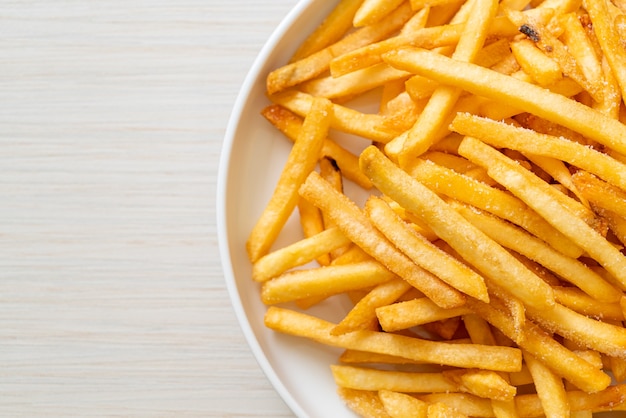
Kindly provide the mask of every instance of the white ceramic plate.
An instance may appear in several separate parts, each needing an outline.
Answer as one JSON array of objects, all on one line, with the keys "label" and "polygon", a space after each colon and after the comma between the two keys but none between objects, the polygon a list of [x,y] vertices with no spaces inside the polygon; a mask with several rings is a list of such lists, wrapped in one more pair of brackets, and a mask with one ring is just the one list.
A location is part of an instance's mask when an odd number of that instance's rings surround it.
[{"label": "white ceramic plate", "polygon": [[[291,147],[290,143],[261,116],[260,112],[269,102],[265,96],[265,78],[269,71],[285,64],[297,47],[317,26],[336,4],[337,0],[301,0],[280,24],[261,51],[247,77],[234,107],[225,137],[220,164],[217,195],[217,227],[221,256],[226,282],[233,306],[248,343],[259,364],[278,393],[298,417],[355,418],[355,414],[346,407],[337,396],[335,384],[328,365],[336,362],[341,351],[319,345],[300,338],[277,334],[264,326],[262,319],[267,307],[260,301],[259,286],[251,280],[251,268],[245,249],[247,237],[270,197]],[[326,302],[309,312],[336,322],[350,309],[346,302],[339,299]],[[293,241],[299,234],[298,221],[293,217],[276,244],[276,248]],[[620,413],[598,415],[606,418],[624,416]]]},{"label": "white ceramic plate", "polygon": [[[257,360],[276,390],[296,415],[300,417],[356,417],[337,397],[335,384],[329,369],[331,363],[336,362],[339,352],[302,339],[278,334],[264,327],[263,318],[266,308],[260,300],[258,285],[251,280],[251,267],[245,251],[245,243],[248,235],[270,197],[291,146],[288,141],[260,115],[260,111],[269,103],[265,96],[265,78],[268,72],[285,63],[305,37],[315,29],[337,2],[326,0],[305,0],[299,2],[277,28],[258,56],[247,77],[234,107],[225,137],[220,164],[217,197],[218,236],[225,278],[235,311],[247,340]],[[336,320],[347,308],[338,301],[331,301],[312,312]],[[277,244],[285,243],[297,233],[296,222],[292,219]]]}]

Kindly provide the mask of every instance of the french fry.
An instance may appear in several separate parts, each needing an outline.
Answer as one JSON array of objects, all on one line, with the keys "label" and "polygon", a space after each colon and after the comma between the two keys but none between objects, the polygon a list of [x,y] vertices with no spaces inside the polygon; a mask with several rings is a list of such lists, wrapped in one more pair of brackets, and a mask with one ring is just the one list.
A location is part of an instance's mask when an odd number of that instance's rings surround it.
[{"label": "french fry", "polygon": [[337,5],[318,27],[300,45],[289,61],[294,62],[304,58],[338,41],[348,30],[352,29],[352,24],[355,14],[363,0],[342,0]]},{"label": "french fry", "polygon": [[317,98],[311,101],[311,107],[305,119],[301,132],[290,153],[286,164],[281,174],[274,192],[270,200],[249,236],[246,246],[249,258],[253,263],[268,252],[288,218],[297,205],[298,199],[298,189],[308,174],[315,168],[324,140],[328,133],[332,111],[332,103],[326,99]]},{"label": "french fry", "polygon": [[383,330],[390,332],[406,329],[416,326],[425,324],[471,313],[467,307],[461,307],[449,309],[443,309],[439,307],[427,298],[426,297],[382,306],[376,309],[376,315]]},{"label": "french fry", "polygon": [[511,49],[517,61],[523,70],[527,73],[541,86],[548,86],[553,84],[563,77],[562,71],[558,64],[537,48],[533,42],[528,39],[521,39],[510,43]]},{"label": "french fry", "polygon": [[301,240],[261,257],[253,266],[252,277],[255,281],[262,282],[266,281],[283,273],[293,268],[304,265],[337,248],[351,243],[338,228],[330,228],[308,238]]},{"label": "french fry", "polygon": [[349,290],[368,288],[393,279],[395,275],[375,261],[366,261],[347,265],[329,266],[300,270],[289,272],[263,283],[261,294],[263,302],[267,304],[275,304],[288,302],[311,296],[325,296],[343,293]]},{"label": "french fry", "polygon": [[483,278],[474,271],[435,246],[423,236],[412,229],[380,198],[372,197],[366,202],[366,213],[372,222],[392,243],[417,264],[453,287],[468,295],[484,301],[489,301],[488,291]]},{"label": "french fry", "polygon": [[553,192],[547,184],[537,180],[533,174],[513,163],[496,150],[471,137],[466,137],[459,150],[461,154],[487,169],[490,175],[536,211],[541,214],[556,228],[586,251],[592,257],[607,269],[619,282],[622,286],[626,286],[626,278],[624,274],[626,270],[626,258],[610,243],[583,220],[568,210],[558,201],[553,198]]},{"label": "french fry", "polygon": [[492,99],[502,103],[506,103],[574,130],[622,153],[626,153],[626,142],[622,138],[626,137],[626,127],[617,121],[606,116],[575,101],[536,86],[476,65],[451,59],[426,50],[405,48],[389,52],[383,56],[385,61],[399,69],[431,78],[443,84],[459,87],[474,94]]},{"label": "french fry", "polygon": [[548,308],[554,304],[552,288],[522,265],[505,250],[473,226],[431,191],[412,178],[389,160],[376,148],[371,146],[364,150],[360,158],[362,170],[381,191],[424,219],[438,236],[449,244],[467,261],[477,268],[490,280],[518,297],[526,304],[540,308]]},{"label": "french fry", "polygon": [[415,397],[402,393],[384,390],[377,392],[386,412],[393,418],[427,418],[428,408],[428,404],[415,398]]},{"label": "french fry", "polygon": [[596,320],[580,314],[557,303],[553,309],[541,311],[529,308],[528,315],[536,322],[546,329],[561,335],[585,347],[590,348],[615,357],[626,358],[626,329],[614,325],[609,323]]},{"label": "french fry", "polygon": [[364,0],[355,15],[353,22],[354,27],[361,27],[374,24],[381,20],[382,18],[390,13],[401,4],[402,4],[404,0],[393,0],[389,1],[379,0]]},{"label": "french fry", "polygon": [[378,396],[377,392],[371,391],[364,391],[345,388],[338,388],[338,394],[348,407],[363,417],[370,418],[390,418],[390,416],[385,410]]},{"label": "french fry", "polygon": [[335,326],[331,332],[332,335],[339,335],[360,329],[364,329],[374,322],[378,324],[376,313],[377,308],[389,305],[394,302],[411,288],[410,284],[399,278],[380,284],[373,289],[355,305],[345,317]]},{"label": "french fry", "polygon": [[[601,0],[338,0],[326,19],[299,46],[289,62],[266,75],[268,105],[261,114],[294,144],[274,192],[245,245],[266,311],[264,322],[269,329],[344,350],[331,370],[341,400],[360,417],[553,417],[589,418],[607,410],[626,411],[626,324],[626,65],[626,1]],[[321,302],[334,297],[345,311],[334,323],[321,318],[326,308]],[[288,243],[277,249],[274,243],[291,215],[299,216],[301,231],[284,230]]]},{"label": "french fry", "polygon": [[426,294],[440,306],[449,307],[454,307],[462,305],[465,299],[461,293],[416,265],[384,237],[370,222],[362,211],[348,198],[335,190],[317,174],[313,171],[300,189],[300,194],[311,201],[330,217],[348,238],[358,245],[366,252],[379,261],[393,272]]},{"label": "french fry", "polygon": [[612,70],[612,73],[616,78],[622,93],[622,97],[626,97],[626,53],[620,43],[620,40],[618,36],[619,32],[614,29],[614,19],[609,14],[608,4],[603,0],[584,0],[583,5],[590,18],[597,41]]},{"label": "french fry", "polygon": [[591,201],[595,205],[606,210],[613,212],[623,218],[626,217],[626,192],[624,188],[619,188],[605,182],[588,172],[581,170],[574,174],[572,178],[576,186],[587,199]]},{"label": "french fry", "polygon": [[591,172],[619,187],[626,190],[626,165],[605,154],[575,142],[562,138],[538,133],[504,123],[463,113],[456,116],[452,123],[452,129],[461,134],[474,137],[497,148],[504,147],[532,154],[555,158],[587,171]]},{"label": "french fry", "polygon": [[569,416],[571,412],[564,384],[561,378],[558,376],[543,363],[539,361],[529,353],[524,352],[524,359],[532,377],[536,388],[538,397],[541,402],[542,408],[547,417],[565,417]]},{"label": "french fry", "polygon": [[556,249],[570,257],[577,258],[582,255],[582,250],[569,239],[562,234],[520,200],[501,190],[472,179],[467,176],[461,176],[451,170],[447,169],[428,161],[421,161],[409,170],[410,174],[437,193],[441,194],[489,212],[522,227],[536,236],[547,242]]},{"label": "french fry", "polygon": [[[403,151],[398,157],[400,166],[406,166],[408,161],[424,153],[436,139],[436,135],[441,128],[447,116],[453,107],[461,93],[461,90],[445,86],[440,86],[434,91],[416,123],[408,132],[407,137],[403,144]],[[470,15],[452,56],[455,60],[472,61],[483,47],[489,28],[497,10],[498,2],[491,0],[473,0],[472,12]]]},{"label": "french fry", "polygon": [[[331,127],[340,131],[351,134],[357,135],[377,141],[385,143],[389,141],[394,137],[396,133],[385,128],[385,118],[381,115],[370,113],[364,113],[357,110],[336,104],[333,104],[332,117],[330,121]],[[312,102],[315,100],[315,97],[301,91],[293,90],[289,90],[276,94],[270,98],[273,102],[282,106],[303,117],[310,111]]]},{"label": "french fry", "polygon": [[400,29],[413,13],[410,6],[407,2],[376,24],[364,27],[317,52],[272,71],[267,77],[266,84],[268,94],[272,95],[318,76],[328,70],[330,62],[333,58],[349,51],[379,40]]},{"label": "french fry", "polygon": [[331,369],[334,379],[338,386],[361,390],[379,391],[384,390],[400,392],[419,393],[436,393],[454,391],[458,391],[460,386],[451,381],[445,374],[433,372],[404,372],[349,366],[331,365]]},{"label": "french fry", "polygon": [[339,336],[333,336],[329,333],[335,325],[324,320],[283,308],[272,306],[266,311],[265,322],[267,326],[279,332],[306,337],[331,346],[403,357],[416,361],[460,367],[512,372],[521,370],[521,354],[518,349],[506,347],[497,347],[467,344],[458,344],[432,341],[380,332],[362,330]]},{"label": "french fry", "polygon": [[614,287],[603,278],[578,260],[566,256],[550,247],[540,240],[520,229],[503,221],[462,205],[454,205],[455,209],[470,222],[485,233],[496,242],[505,247],[524,255],[530,259],[536,261],[569,282],[574,284],[597,300],[603,302],[617,302],[621,297],[622,292]]},{"label": "french fry", "polygon": [[[358,165],[358,158],[353,154],[329,138],[325,138],[322,146],[321,155],[333,159],[340,169],[343,175],[363,188],[368,189],[372,187],[371,182],[360,171]],[[295,142],[302,126],[302,120],[299,116],[287,109],[279,105],[276,104],[265,107],[261,114],[288,138]]]}]

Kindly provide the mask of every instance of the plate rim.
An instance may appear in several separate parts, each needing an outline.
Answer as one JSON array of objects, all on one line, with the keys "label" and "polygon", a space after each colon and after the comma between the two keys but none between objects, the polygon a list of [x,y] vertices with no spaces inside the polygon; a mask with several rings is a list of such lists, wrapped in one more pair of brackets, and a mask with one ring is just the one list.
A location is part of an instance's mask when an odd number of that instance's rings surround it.
[{"label": "plate rim", "polygon": [[301,14],[317,0],[299,0],[296,4],[290,9],[270,35],[257,54],[242,83],[231,111],[223,139],[218,166],[216,194],[216,213],[218,245],[224,278],[231,305],[248,346],[262,371],[282,400],[295,415],[300,418],[309,417],[303,409],[283,383],[270,363],[255,334],[243,307],[243,303],[237,288],[232,265],[232,257],[228,242],[228,235],[226,217],[226,198],[228,173],[230,169],[234,139],[243,109],[252,91],[260,71],[277,45]]}]

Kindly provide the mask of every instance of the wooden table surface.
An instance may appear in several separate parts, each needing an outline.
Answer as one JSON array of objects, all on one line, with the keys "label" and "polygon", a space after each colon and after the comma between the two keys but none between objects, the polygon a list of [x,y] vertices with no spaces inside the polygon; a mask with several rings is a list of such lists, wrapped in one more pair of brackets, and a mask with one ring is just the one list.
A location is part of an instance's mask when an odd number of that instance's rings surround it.
[{"label": "wooden table surface", "polygon": [[213,0],[5,0],[0,3],[0,417],[192,417],[293,417],[269,384],[249,350],[234,316],[222,275],[216,234],[215,203],[218,159],[229,114],[244,77],[263,43],[297,0],[233,0],[221,2]]}]

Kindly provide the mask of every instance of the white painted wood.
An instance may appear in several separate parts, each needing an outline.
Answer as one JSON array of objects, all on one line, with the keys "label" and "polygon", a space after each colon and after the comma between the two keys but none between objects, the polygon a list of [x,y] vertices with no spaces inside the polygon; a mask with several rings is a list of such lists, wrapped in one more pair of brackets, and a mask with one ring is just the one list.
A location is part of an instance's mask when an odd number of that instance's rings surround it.
[{"label": "white painted wood", "polygon": [[0,417],[130,416],[135,417],[292,417],[258,367],[243,338],[230,305],[220,268],[215,225],[215,192],[218,158],[227,121],[239,87],[259,49],[296,0],[233,0],[222,2],[211,0],[5,0],[0,2]]}]

